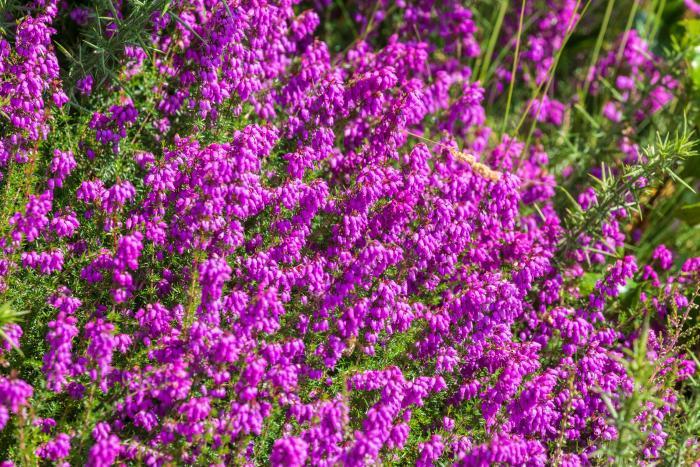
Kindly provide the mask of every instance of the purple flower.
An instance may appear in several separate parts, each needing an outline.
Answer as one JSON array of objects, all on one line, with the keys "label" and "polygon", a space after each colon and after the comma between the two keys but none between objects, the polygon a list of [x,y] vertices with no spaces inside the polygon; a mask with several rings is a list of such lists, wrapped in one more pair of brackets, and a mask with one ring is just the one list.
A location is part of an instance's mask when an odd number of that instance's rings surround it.
[{"label": "purple flower", "polygon": [[293,466],[301,466],[306,465],[308,444],[302,439],[295,437],[287,437],[276,440],[273,447],[270,459],[271,464],[275,466],[282,466],[286,465]]},{"label": "purple flower", "polygon": [[685,3],[686,8],[696,15],[700,15],[700,4],[699,4],[693,0],[684,0],[684,5]]},{"label": "purple flower", "polygon": [[71,445],[70,447],[71,437],[64,433],[59,433],[55,438],[42,445],[37,448],[36,455],[41,458],[55,462],[66,458],[70,453]]},{"label": "purple flower", "polygon": [[[77,81],[76,88],[80,94],[85,95],[83,96],[88,96],[92,93],[94,80],[92,75],[89,74]],[[74,10],[75,11],[78,9]]]},{"label": "purple flower", "polygon": [[50,170],[53,175],[53,178],[49,179],[49,188],[54,189],[54,188],[63,186],[63,182],[68,175],[76,168],[77,164],[71,151],[61,151],[57,149],[54,152],[54,156],[51,162]]},{"label": "purple flower", "polygon": [[4,333],[2,341],[0,343],[0,355],[10,351],[14,348],[14,349],[19,348],[20,343],[20,339],[23,334],[22,328],[16,324],[11,323],[6,325],[2,328],[3,333]]},{"label": "purple flower", "polygon": [[96,438],[96,443],[90,448],[86,465],[90,467],[96,467],[109,466],[113,465],[120,453],[121,449],[121,444],[119,438],[112,434],[109,434],[99,439]]}]

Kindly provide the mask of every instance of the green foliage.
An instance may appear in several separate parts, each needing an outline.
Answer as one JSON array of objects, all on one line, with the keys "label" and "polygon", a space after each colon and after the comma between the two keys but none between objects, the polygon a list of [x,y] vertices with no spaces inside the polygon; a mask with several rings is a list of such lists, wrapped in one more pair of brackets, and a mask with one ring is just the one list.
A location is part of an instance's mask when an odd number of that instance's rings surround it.
[{"label": "green foliage", "polygon": [[[672,420],[668,421],[668,429],[669,437],[664,448],[663,456],[666,465],[675,466],[691,465],[700,458],[700,445],[697,440],[700,432],[700,380],[696,375],[686,380],[683,392],[685,396],[679,402],[677,410]],[[700,363],[696,358],[696,364]]]},{"label": "green foliage", "polygon": [[[590,8],[583,23],[574,28],[557,56],[545,84],[525,86],[510,85],[505,94],[488,96],[488,125],[501,133],[514,133],[531,145],[534,133],[542,131],[556,176],[569,166],[573,174],[561,182],[556,205],[564,206],[565,232],[557,261],[564,263],[583,232],[595,238],[611,210],[623,208],[644,233],[637,244],[624,247],[649,260],[654,245],[665,243],[682,253],[678,261],[700,253],[700,199],[694,190],[700,180],[700,159],[695,141],[700,127],[700,20],[678,17],[677,2],[604,1],[579,3]],[[0,236],[10,233],[9,218],[16,212],[21,212],[29,195],[37,192],[38,173],[44,173],[54,148],[79,150],[78,143],[87,131],[93,111],[105,111],[122,97],[138,101],[146,116],[141,127],[130,128],[117,155],[109,147],[94,147],[95,159],[80,158],[77,173],[81,179],[99,178],[111,183],[120,180],[141,180],[131,158],[139,151],[152,151],[158,161],[163,159],[163,144],[154,138],[155,103],[152,88],[160,81],[152,62],[133,79],[127,81],[119,94],[98,93],[88,99],[70,91],[71,104],[54,118],[57,130],[38,150],[36,163],[29,166],[10,163],[0,184]],[[622,163],[617,143],[622,128],[602,116],[602,104],[617,92],[605,81],[599,94],[591,95],[589,82],[569,76],[584,51],[591,51],[590,64],[607,51],[605,43],[633,27],[652,41],[655,50],[666,57],[668,75],[676,76],[687,91],[675,105],[640,123],[647,162],[632,166]],[[14,352],[8,359],[21,362],[21,377],[36,388],[35,414],[83,426],[91,426],[110,409],[91,393],[80,408],[65,403],[67,396],[44,391],[41,371],[47,326],[56,312],[43,300],[61,283],[81,284],[77,277],[90,258],[70,258],[61,280],[26,270],[13,276],[0,308],[0,337],[7,339],[1,327],[23,320],[22,353]],[[112,0],[92,2],[99,13],[98,22],[79,32],[64,28],[55,41],[66,83],[71,86],[88,72],[94,76],[96,90],[120,80],[125,45],[142,46],[151,62],[160,54],[149,45],[146,26],[152,14],[170,15],[168,0],[126,0],[126,14],[118,20]],[[648,436],[641,428],[637,418],[651,405],[662,407],[665,380],[659,382],[658,368],[647,359],[647,327],[623,361],[636,387],[631,396],[622,398],[618,410],[608,403],[619,437],[596,454],[599,464],[634,465]],[[401,361],[407,378],[420,373],[408,356],[424,322],[392,337],[380,336],[382,346],[371,359],[361,351],[362,341],[356,342],[336,368],[305,387],[330,395],[345,394],[348,379],[359,370],[381,369]],[[469,435],[478,443],[487,434],[477,400],[451,407],[439,393],[413,412],[408,448],[392,461],[398,466],[416,462],[418,446],[434,428],[431,423],[447,415],[460,421],[454,433]],[[669,436],[663,455],[666,465],[688,465],[700,458],[700,378],[686,380],[678,411],[664,423]],[[481,78],[486,89],[492,87],[496,71],[509,53],[521,48],[520,41],[499,47],[505,13],[511,2],[500,0],[475,4],[476,20],[484,35],[482,55],[473,61],[474,76]],[[380,27],[370,23],[361,29],[353,19],[353,2],[334,0],[319,31],[335,54],[344,51],[378,27],[378,42],[386,41],[396,14],[391,8]],[[188,136],[188,129],[197,128],[201,144],[229,141],[231,133],[258,119],[248,105],[237,116],[232,105],[222,107],[216,126],[184,111],[174,117],[170,135]],[[531,100],[544,95],[579,95],[579,102],[566,116],[562,129],[540,129],[537,120],[528,117]],[[0,433],[0,452],[14,459],[30,459],[35,448],[48,438],[36,427],[18,425],[20,420]],[[286,414],[276,406],[255,446],[254,458],[266,460],[286,421]],[[605,311],[618,314],[620,323],[646,318],[636,282],[625,291],[620,308]],[[584,212],[571,194],[590,181],[587,174],[590,167],[601,167],[603,175],[593,180],[598,196],[598,203]],[[198,295],[194,273],[190,287],[174,287],[163,304],[188,303],[190,314],[197,305]],[[0,0],[0,35],[10,38],[14,26],[3,18],[24,12],[23,2]],[[700,340],[695,309],[679,334],[689,353],[698,352]],[[351,426],[357,427],[378,396],[369,392],[352,400]],[[97,251],[102,219],[81,219],[82,239]],[[159,276],[141,273],[134,279],[146,285],[134,305],[145,305],[155,296]],[[245,228],[249,238],[260,233],[268,244],[280,240],[265,234],[274,219],[269,211],[250,221],[258,230]],[[578,292],[586,298],[604,273],[592,266],[579,283]],[[183,274],[194,258],[192,251],[168,259],[168,267],[176,274]],[[325,218],[316,219],[310,244],[323,245],[330,234]],[[277,147],[269,159],[270,170],[284,172],[286,147]],[[107,302],[109,290],[77,290],[73,291],[93,303]],[[85,436],[76,440],[71,461],[82,460],[92,440]],[[156,251],[146,248],[140,271],[156,270]],[[113,310],[108,316],[121,332],[129,332],[129,321]],[[426,292],[426,304],[437,305],[442,301],[442,289]],[[228,449],[243,449],[223,442],[220,452],[207,453],[202,459],[211,462]],[[520,21],[518,39],[534,26],[534,20]],[[293,326],[293,311],[283,317],[282,327]],[[110,22],[118,24],[115,35],[104,34]],[[59,197],[53,201],[59,209],[70,201]],[[137,196],[143,196],[143,185],[137,185]],[[453,388],[460,382],[450,379],[447,386]],[[507,71],[515,73],[518,58]],[[273,179],[267,181],[272,187],[280,181]],[[609,402],[621,395],[608,394]],[[138,356],[146,364],[148,355]],[[21,433],[22,443],[14,442]]]},{"label": "green foliage", "polygon": [[672,180],[694,193],[694,190],[675,172],[687,158],[696,155],[691,132],[685,123],[682,132],[677,133],[673,138],[657,136],[657,143],[645,148],[646,164],[623,165],[618,175],[613,175],[612,170],[609,166],[602,165],[602,177],[592,177],[596,188],[597,201],[593,207],[584,211],[574,199],[562,188],[571,203],[566,215],[567,224],[559,252],[562,258],[574,247],[579,248],[577,243],[580,235],[585,232],[600,232],[600,227],[607,219],[609,212],[622,208],[630,215],[637,214],[642,221],[644,214],[642,207],[643,199],[652,197],[660,190],[660,185]]}]

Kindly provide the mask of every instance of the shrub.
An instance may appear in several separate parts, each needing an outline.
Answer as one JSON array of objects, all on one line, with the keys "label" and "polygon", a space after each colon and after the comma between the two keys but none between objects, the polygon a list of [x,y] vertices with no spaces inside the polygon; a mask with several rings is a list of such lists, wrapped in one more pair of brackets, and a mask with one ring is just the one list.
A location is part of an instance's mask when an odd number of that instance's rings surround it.
[{"label": "shrub", "polygon": [[695,2],[619,1],[436,2],[428,1],[98,1],[87,4],[36,0],[28,4],[5,2],[0,44],[1,294],[0,452],[8,465],[68,464],[273,464],[560,465],[690,463],[700,459],[696,362],[700,273],[695,132],[699,124],[700,28]]}]

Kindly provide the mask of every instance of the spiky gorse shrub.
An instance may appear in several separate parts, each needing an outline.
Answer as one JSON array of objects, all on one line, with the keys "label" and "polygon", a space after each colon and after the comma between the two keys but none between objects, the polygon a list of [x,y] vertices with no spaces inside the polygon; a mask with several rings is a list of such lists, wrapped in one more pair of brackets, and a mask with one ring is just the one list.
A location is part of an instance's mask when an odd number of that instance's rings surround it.
[{"label": "spiky gorse shrub", "polygon": [[[6,9],[17,21],[4,25],[0,44],[2,196],[2,363],[0,398],[3,464],[188,464],[363,465],[376,463],[578,465],[609,461],[654,463],[668,456],[687,461],[698,455],[697,386],[693,377],[700,262],[696,229],[657,217],[692,198],[692,129],[697,113],[692,77],[693,19],[663,31],[661,23],[681,9],[634,2],[628,19],[611,20],[612,2],[502,2],[495,7],[453,1],[300,3],[285,1],[103,2],[84,5],[39,1]],[[636,24],[638,12],[656,12],[649,24]],[[679,46],[661,51],[659,36]]]}]

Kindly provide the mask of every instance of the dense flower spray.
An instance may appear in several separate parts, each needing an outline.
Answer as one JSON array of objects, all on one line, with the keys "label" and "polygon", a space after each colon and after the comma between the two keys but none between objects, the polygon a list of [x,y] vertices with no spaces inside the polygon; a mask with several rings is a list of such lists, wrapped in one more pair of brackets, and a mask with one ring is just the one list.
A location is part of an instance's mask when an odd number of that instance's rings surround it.
[{"label": "dense flower spray", "polygon": [[[604,207],[602,222],[572,236],[576,247],[569,248],[549,156],[535,125],[562,128],[577,104],[545,94],[526,101],[521,110],[534,131],[523,139],[488,126],[488,102],[504,98],[512,78],[547,90],[561,49],[584,13],[579,1],[552,1],[544,14],[530,1],[521,10],[534,20],[517,57],[507,52],[500,62],[473,69],[483,51],[474,12],[457,1],[361,2],[349,19],[361,32],[342,51],[321,40],[322,18],[333,11],[324,1],[309,9],[295,1],[175,1],[146,15],[147,40],[121,47],[114,77],[82,72],[66,96],[52,37],[67,20],[85,29],[108,19],[102,38],[120,37],[131,7],[116,1],[109,12],[38,1],[18,21],[11,40],[0,39],[1,168],[9,178],[19,166],[36,177],[2,229],[0,276],[3,292],[20,280],[40,284],[41,306],[28,325],[7,324],[0,356],[11,368],[24,341],[39,342],[38,360],[0,376],[0,426],[33,433],[35,457],[61,465],[172,464],[372,465],[377,463],[458,464],[589,465],[605,444],[621,437],[613,416],[636,390],[630,355],[643,339],[647,360],[657,367],[649,386],[662,393],[662,404],[649,403],[634,419],[646,436],[641,462],[655,462],[667,438],[662,421],[676,410],[677,384],[695,374],[693,359],[673,346],[668,317],[691,313],[700,267],[697,257],[678,265],[671,249],[659,244],[646,260],[624,254],[630,217],[624,206],[612,206],[587,182],[571,200],[582,217]],[[637,139],[645,120],[672,102],[680,82],[662,72],[663,61],[635,31],[625,33],[580,79],[593,97],[606,96],[601,116],[615,126],[613,145],[627,164],[645,164]],[[631,326],[609,310],[635,286],[647,324]],[[511,47],[518,30],[519,6],[503,22],[502,46]],[[60,117],[82,125],[64,144]],[[382,37],[396,15],[401,23]],[[625,185],[623,201],[637,193]]]}]

